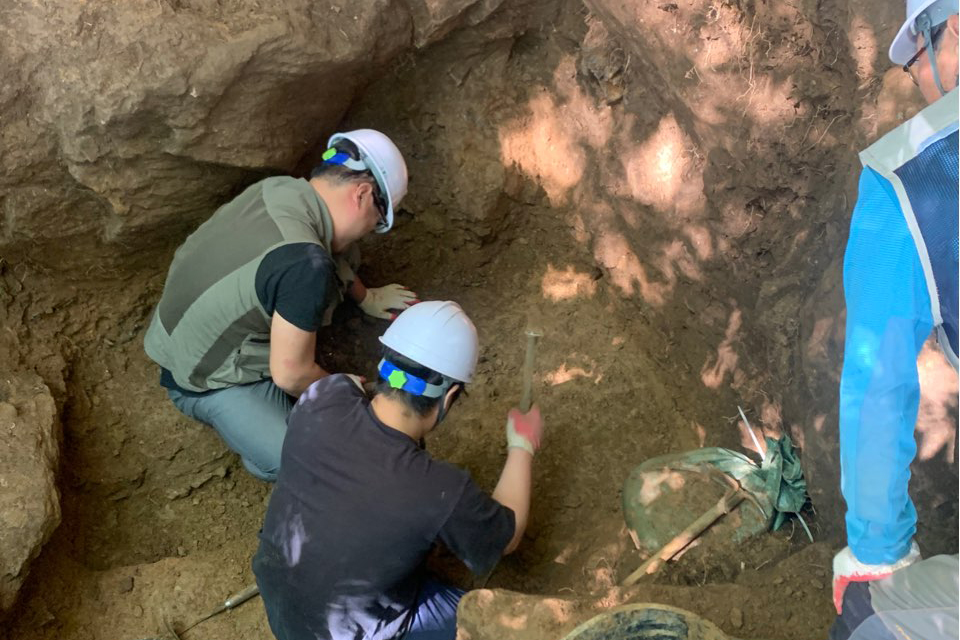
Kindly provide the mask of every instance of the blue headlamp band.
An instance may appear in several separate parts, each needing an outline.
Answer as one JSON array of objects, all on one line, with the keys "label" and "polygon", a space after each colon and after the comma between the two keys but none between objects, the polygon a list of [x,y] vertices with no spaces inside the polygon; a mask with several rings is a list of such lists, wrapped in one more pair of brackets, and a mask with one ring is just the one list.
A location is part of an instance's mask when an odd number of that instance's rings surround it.
[{"label": "blue headlamp band", "polygon": [[354,171],[366,171],[368,168],[364,161],[352,159],[348,153],[338,150],[333,146],[324,152],[321,157],[325,164],[342,165]]},{"label": "blue headlamp band", "polygon": [[378,365],[379,376],[393,388],[405,391],[413,395],[431,398],[441,398],[452,385],[453,380],[440,385],[432,384],[397,367],[383,358]]}]

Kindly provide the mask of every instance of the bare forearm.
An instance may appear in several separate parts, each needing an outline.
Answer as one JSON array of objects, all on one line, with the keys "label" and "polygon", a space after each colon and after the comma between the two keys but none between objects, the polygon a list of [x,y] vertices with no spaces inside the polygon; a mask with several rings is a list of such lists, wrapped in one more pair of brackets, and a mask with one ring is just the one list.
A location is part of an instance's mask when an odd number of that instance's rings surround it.
[{"label": "bare forearm", "polygon": [[355,302],[359,304],[361,302],[365,299],[367,291],[365,286],[359,278],[360,277],[355,277],[347,291],[348,296]]},{"label": "bare forearm", "polygon": [[274,375],[274,382],[284,391],[288,394],[294,397],[298,397],[314,382],[331,374],[315,363],[311,364],[313,365],[298,371],[290,370],[285,371],[279,376]]},{"label": "bare forearm", "polygon": [[509,448],[506,462],[497,485],[492,496],[496,500],[513,511],[515,516],[515,531],[512,539],[504,551],[505,555],[514,551],[517,547],[526,529],[529,513],[531,496],[532,474],[532,464],[533,456],[525,450],[517,448]]}]

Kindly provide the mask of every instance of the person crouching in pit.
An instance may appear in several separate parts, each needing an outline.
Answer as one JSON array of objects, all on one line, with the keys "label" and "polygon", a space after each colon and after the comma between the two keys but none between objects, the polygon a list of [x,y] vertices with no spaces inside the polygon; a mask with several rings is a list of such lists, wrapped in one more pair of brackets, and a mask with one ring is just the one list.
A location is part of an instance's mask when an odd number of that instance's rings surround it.
[{"label": "person crouching in pit", "polygon": [[425,571],[425,560],[435,542],[442,542],[478,576],[489,572],[501,556],[517,548],[526,526],[530,503],[532,463],[543,429],[538,407],[525,414],[514,408],[507,416],[507,459],[492,497],[481,490],[464,470],[431,457],[423,447],[423,438],[442,422],[474,373],[478,355],[478,337],[473,323],[456,302],[422,302],[402,312],[381,338],[383,351],[376,394],[370,401],[356,381],[345,375],[332,375],[311,384],[291,411],[278,479],[269,504],[253,566],[273,634],[280,640],[322,639],[345,640],[404,638],[408,640],[454,639],[456,632],[456,607],[464,591],[441,583]]}]

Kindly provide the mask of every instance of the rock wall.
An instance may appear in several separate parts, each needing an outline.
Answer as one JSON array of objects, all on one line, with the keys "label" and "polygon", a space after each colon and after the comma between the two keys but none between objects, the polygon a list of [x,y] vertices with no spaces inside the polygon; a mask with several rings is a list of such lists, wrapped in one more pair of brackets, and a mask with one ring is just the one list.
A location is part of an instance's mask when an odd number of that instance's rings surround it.
[{"label": "rock wall", "polygon": [[502,4],[502,0],[323,2],[292,0],[265,4],[195,0],[138,0],[123,3],[95,0],[91,2],[9,2],[0,7],[0,63],[6,71],[0,85],[0,247],[36,245],[94,234],[114,247],[138,249],[182,236],[224,199],[224,195],[263,174],[290,171],[306,151],[326,140],[360,90],[396,57],[438,39],[458,27],[480,23]]},{"label": "rock wall", "polygon": [[60,425],[54,401],[48,388],[37,374],[2,370],[0,374],[0,617],[12,607],[18,591],[29,573],[30,565],[60,522],[59,492],[56,483],[60,449]]}]

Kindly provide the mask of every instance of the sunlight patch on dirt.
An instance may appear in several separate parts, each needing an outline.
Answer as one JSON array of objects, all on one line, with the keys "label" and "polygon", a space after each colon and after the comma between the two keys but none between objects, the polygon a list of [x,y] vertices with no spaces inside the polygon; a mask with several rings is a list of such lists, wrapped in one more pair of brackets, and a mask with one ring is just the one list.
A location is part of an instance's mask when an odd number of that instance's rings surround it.
[{"label": "sunlight patch on dirt", "polygon": [[688,238],[693,246],[698,258],[702,261],[709,260],[713,255],[713,245],[710,232],[706,227],[699,225],[686,225],[684,228],[684,233]]},{"label": "sunlight patch on dirt", "polygon": [[778,438],[782,435],[783,429],[782,407],[781,402],[775,400],[765,399],[761,408],[760,417],[763,433],[766,436]]},{"label": "sunlight patch on dirt", "polygon": [[586,366],[569,366],[566,362],[561,364],[557,369],[544,375],[543,380],[552,386],[560,385],[581,377],[588,378],[597,385],[603,380],[603,372],[597,373],[597,364],[595,360],[578,354],[571,354],[570,359],[583,361]]},{"label": "sunlight patch on dirt", "polygon": [[574,607],[571,602],[554,598],[545,598],[540,604],[549,610],[557,622],[562,623],[566,622],[570,619]]},{"label": "sunlight patch on dirt", "polygon": [[631,147],[628,141],[624,141],[624,150],[622,159],[623,169],[626,179],[626,195],[637,201],[663,212],[675,212],[685,215],[701,211],[704,205],[702,172],[698,170],[693,160],[691,150],[695,148],[693,143],[680,127],[672,113],[661,119],[656,131],[643,143]]},{"label": "sunlight patch on dirt", "polygon": [[554,558],[553,562],[559,564],[567,564],[573,555],[580,550],[578,544],[568,544],[559,555]]},{"label": "sunlight patch on dirt", "polygon": [[919,460],[929,460],[943,452],[946,461],[952,464],[955,459],[955,452],[957,431],[956,420],[958,391],[960,391],[957,374],[932,340],[927,340],[918,359],[918,369],[921,391],[921,398],[916,427],[921,436],[917,454]]},{"label": "sunlight patch on dirt", "polygon": [[797,117],[803,117],[806,111],[802,105],[795,109],[796,100],[791,96],[794,86],[793,80],[789,78],[779,84],[771,79],[766,79],[762,82],[756,83],[748,92],[749,102],[744,112],[757,124],[766,127],[780,123],[785,124],[792,123]]},{"label": "sunlight patch on dirt", "polygon": [[705,446],[707,434],[706,430],[701,424],[694,422],[694,429],[697,435],[698,442],[698,446],[701,448]]},{"label": "sunlight patch on dirt", "polygon": [[832,334],[836,318],[828,316],[816,320],[811,335],[806,344],[806,353],[808,358],[826,358],[828,355],[827,350],[827,346]]},{"label": "sunlight patch on dirt", "polygon": [[665,484],[673,491],[679,491],[685,484],[685,479],[682,474],[665,469],[658,473],[651,471],[643,473],[643,484],[637,497],[641,505],[648,506],[656,500],[662,495],[662,488]]},{"label": "sunlight patch on dirt", "polygon": [[501,128],[499,135],[502,162],[507,166],[515,165],[525,174],[539,181],[554,207],[567,203],[569,190],[582,178],[585,166],[585,156],[570,131],[557,105],[549,95],[543,94],[532,99],[529,104],[531,115],[518,123]]},{"label": "sunlight patch on dirt", "polygon": [[715,358],[709,358],[701,370],[701,379],[704,385],[710,388],[719,388],[724,381],[728,373],[733,373],[736,368],[739,358],[737,353],[732,346],[737,337],[742,321],[742,316],[739,309],[734,309],[730,315],[724,339],[718,347]]},{"label": "sunlight patch on dirt", "polygon": [[663,247],[663,254],[659,262],[660,269],[667,277],[670,288],[672,289],[676,280],[674,266],[680,270],[685,276],[694,281],[702,281],[703,276],[697,263],[691,255],[686,243],[679,239],[671,242]]},{"label": "sunlight patch on dirt", "polygon": [[499,623],[505,627],[516,630],[526,629],[528,617],[527,615],[511,616],[503,613],[499,618]]},{"label": "sunlight patch on dirt", "polygon": [[576,271],[571,265],[562,271],[555,268],[549,263],[541,282],[541,289],[544,297],[555,302],[582,297],[592,297],[596,291],[596,282],[589,274]]},{"label": "sunlight patch on dirt", "polygon": [[[559,206],[568,203],[571,190],[584,175],[587,159],[583,145],[601,149],[610,138],[614,126],[610,107],[598,108],[593,100],[584,94],[577,84],[575,57],[567,55],[561,60],[554,72],[554,88],[531,99],[528,104],[530,114],[501,127],[498,134],[501,150],[501,160],[505,166],[515,165],[526,175],[537,180],[543,187],[552,205]],[[551,94],[558,96],[558,101]]]},{"label": "sunlight patch on dirt", "polygon": [[614,121],[612,109],[609,105],[598,105],[594,99],[583,92],[577,81],[576,58],[571,55],[564,55],[554,71],[554,88],[565,100],[561,107],[565,125],[579,141],[595,149],[604,149],[613,134]]},{"label": "sunlight patch on dirt", "polygon": [[664,303],[669,287],[662,283],[653,282],[648,278],[646,270],[622,233],[611,231],[606,231],[599,234],[595,241],[594,254],[599,263],[609,270],[612,282],[626,296],[634,296],[638,286],[641,297],[649,304],[660,306]]},{"label": "sunlight patch on dirt", "polygon": [[878,45],[876,35],[873,29],[865,19],[858,15],[853,15],[847,34],[851,54],[857,66],[857,76],[862,80],[872,77],[875,72],[874,63],[878,54]]}]

